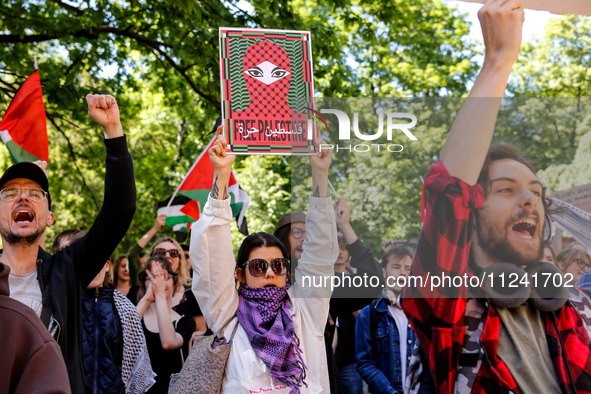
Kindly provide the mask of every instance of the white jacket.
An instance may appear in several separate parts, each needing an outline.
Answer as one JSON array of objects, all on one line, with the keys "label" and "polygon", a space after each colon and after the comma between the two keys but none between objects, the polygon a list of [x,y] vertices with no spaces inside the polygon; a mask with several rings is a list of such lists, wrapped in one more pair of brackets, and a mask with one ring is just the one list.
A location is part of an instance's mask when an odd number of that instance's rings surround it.
[{"label": "white jacket", "polygon": [[[295,284],[287,291],[290,297],[295,331],[300,341],[303,360],[307,368],[305,381],[308,386],[301,389],[302,393],[330,393],[324,338],[324,330],[327,319],[331,292],[330,281],[338,252],[335,217],[331,198],[320,198],[310,197],[306,226],[307,239],[304,244],[303,252],[295,273]],[[209,327],[215,332],[229,319],[233,319],[224,330],[228,337],[239,320],[235,316],[240,301],[234,280],[235,261],[232,248],[230,227],[232,220],[230,200],[216,200],[209,198],[199,221],[193,225],[190,254],[193,270],[193,291]],[[239,326],[235,334],[223,382],[223,393],[287,393],[292,389],[271,378],[267,367],[254,351],[243,328]],[[328,286],[323,288],[310,288],[304,276],[316,277],[316,285],[322,280]]]}]

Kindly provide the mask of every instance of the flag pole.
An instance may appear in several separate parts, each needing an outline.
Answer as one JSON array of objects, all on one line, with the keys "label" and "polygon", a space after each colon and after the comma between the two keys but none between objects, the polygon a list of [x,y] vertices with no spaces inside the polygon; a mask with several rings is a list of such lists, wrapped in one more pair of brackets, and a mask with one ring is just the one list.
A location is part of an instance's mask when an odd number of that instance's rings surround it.
[{"label": "flag pole", "polygon": [[[179,191],[185,180],[186,179],[183,179],[173,194],[166,207],[166,213],[168,216],[168,210],[171,205],[173,200]],[[189,170],[188,173],[190,173],[200,160],[207,150],[207,149],[205,149],[199,156],[195,161]],[[206,145],[206,148],[211,144],[214,140],[216,137],[214,136],[210,142]]]},{"label": "flag pole", "polygon": [[35,53],[34,56],[34,66],[35,70],[39,70],[38,69],[37,57]]}]

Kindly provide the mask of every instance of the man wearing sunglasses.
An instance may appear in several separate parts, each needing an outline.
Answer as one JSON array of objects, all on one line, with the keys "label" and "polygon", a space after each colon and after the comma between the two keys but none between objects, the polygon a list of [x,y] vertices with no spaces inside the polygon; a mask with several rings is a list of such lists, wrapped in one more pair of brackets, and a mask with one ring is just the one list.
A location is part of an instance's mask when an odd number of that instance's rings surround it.
[{"label": "man wearing sunglasses", "polygon": [[9,283],[10,296],[33,309],[60,346],[67,367],[72,393],[85,393],[84,374],[81,367],[82,343],[81,316],[82,292],[99,272],[127,231],[135,211],[136,195],[132,161],[127,146],[120,121],[117,103],[112,96],[87,95],[88,113],[103,129],[106,152],[105,194],[103,206],[88,234],[54,255],[49,254],[40,246],[47,227],[53,224],[48,179],[43,169],[37,164],[24,162],[13,165],[0,177],[0,230],[3,246],[0,256],[0,262],[10,267]]}]

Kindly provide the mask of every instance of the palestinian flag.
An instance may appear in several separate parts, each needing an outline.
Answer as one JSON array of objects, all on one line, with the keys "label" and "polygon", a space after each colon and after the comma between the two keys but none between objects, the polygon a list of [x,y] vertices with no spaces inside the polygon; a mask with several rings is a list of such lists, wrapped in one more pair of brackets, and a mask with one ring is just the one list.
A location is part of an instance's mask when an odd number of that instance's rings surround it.
[{"label": "palestinian flag", "polygon": [[197,221],[200,216],[200,212],[199,203],[196,201],[184,196],[175,196],[171,203],[170,198],[158,203],[157,217],[163,214],[167,215],[165,225],[170,226],[183,225]]},{"label": "palestinian flag", "polygon": [[48,140],[46,124],[46,116],[43,98],[43,94],[39,75],[39,71],[35,71],[22,85],[10,104],[0,123],[0,136],[7,147],[14,163],[26,161],[31,162],[39,160],[49,161],[48,152]]},{"label": "palestinian flag", "polygon": [[[200,212],[206,204],[213,182],[214,169],[208,155],[208,151],[215,141],[215,136],[206,147],[192,166],[175,193],[182,195],[199,202]],[[233,172],[232,172],[229,183],[228,193],[231,198],[231,207],[233,215],[236,219],[238,228],[242,234],[248,235],[248,231],[245,218],[246,211],[250,202],[248,195],[241,189]]]}]

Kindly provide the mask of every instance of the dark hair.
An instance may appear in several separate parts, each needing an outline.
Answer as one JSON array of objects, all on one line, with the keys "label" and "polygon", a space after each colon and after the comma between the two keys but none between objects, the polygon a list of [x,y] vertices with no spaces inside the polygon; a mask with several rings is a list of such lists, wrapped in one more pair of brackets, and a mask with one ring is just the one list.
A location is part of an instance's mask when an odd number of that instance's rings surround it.
[{"label": "dark hair", "polygon": [[[491,164],[495,161],[505,159],[510,159],[518,162],[526,166],[535,176],[536,170],[532,163],[520,154],[519,149],[515,146],[511,144],[494,144],[490,146],[481,171],[477,181],[477,183],[483,187],[485,195],[486,197],[490,192],[491,185],[490,178],[490,172]],[[543,186],[541,198],[545,213],[544,228],[544,240],[548,240],[550,238],[552,230],[550,216],[552,202],[546,198],[546,188]]]},{"label": "dark hair", "polygon": [[139,270],[138,276],[140,283],[140,288],[138,292],[138,303],[145,294],[147,290],[145,283],[147,278],[147,274],[146,271],[150,268],[153,262],[159,263],[165,271],[172,275],[173,279],[173,295],[175,294],[178,286],[178,274],[173,271],[173,267],[169,260],[165,257],[155,256],[151,256],[146,262],[140,271]]},{"label": "dark hair", "polygon": [[113,283],[116,288],[117,284],[119,279],[118,271],[122,261],[125,259],[129,259],[127,255],[120,255],[113,262],[111,270],[113,274]]},{"label": "dark hair", "polygon": [[287,224],[287,225],[281,227],[274,232],[273,236],[277,238],[282,244],[287,251],[285,255],[288,259],[292,260],[291,251],[290,238],[291,224]]},{"label": "dark hair", "polygon": [[236,263],[236,268],[242,268],[245,264],[252,250],[256,248],[264,246],[269,247],[278,247],[285,258],[289,258],[284,246],[278,238],[273,235],[263,232],[258,233],[252,234],[246,237],[242,243],[238,252]]},{"label": "dark hair", "polygon": [[410,247],[402,246],[398,246],[389,248],[383,256],[382,261],[382,266],[385,270],[391,259],[393,259],[393,261],[397,261],[407,256],[411,258],[411,261],[414,257],[414,252]]},{"label": "dark hair", "polygon": [[87,233],[83,230],[77,229],[69,229],[71,230],[66,230],[58,234],[55,239],[52,246],[52,254],[57,254],[60,250],[60,244],[63,239],[69,238],[68,245],[72,243],[76,240],[83,237]]}]

